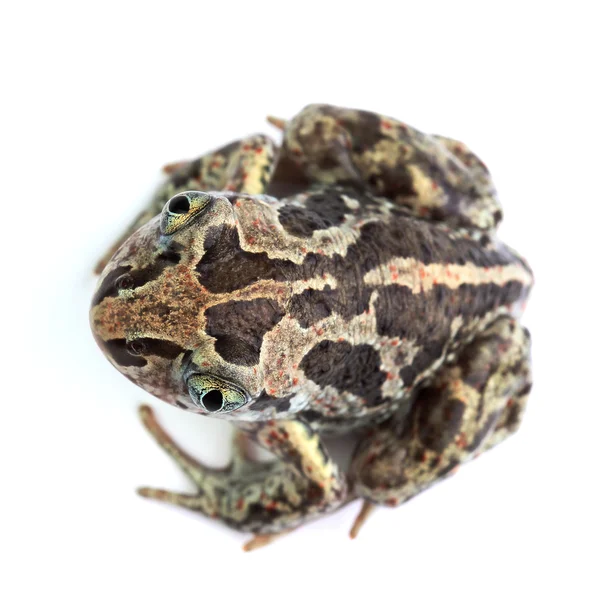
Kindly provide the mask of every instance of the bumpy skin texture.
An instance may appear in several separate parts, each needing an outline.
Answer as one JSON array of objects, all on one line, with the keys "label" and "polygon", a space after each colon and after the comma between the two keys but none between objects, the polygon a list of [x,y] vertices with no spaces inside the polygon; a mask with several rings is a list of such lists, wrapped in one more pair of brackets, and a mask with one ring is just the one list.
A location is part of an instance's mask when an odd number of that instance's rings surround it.
[{"label": "bumpy skin texture", "polygon": [[[428,136],[392,119],[361,111],[313,104],[287,124],[274,119],[285,131],[281,148],[261,134],[227,146],[197,160],[167,166],[168,178],[149,206],[126,233],[125,240],[104,268],[91,308],[91,324],[96,339],[111,363],[133,382],[163,400],[188,411],[231,420],[240,430],[232,466],[219,472],[203,466],[182,451],[157,424],[149,408],[142,407],[142,419],[149,431],[197,485],[197,494],[189,495],[144,488],[142,494],[203,512],[241,530],[268,536],[294,527],[357,496],[369,503],[397,505],[456,470],[457,466],[498,442],[517,429],[530,388],[529,335],[517,322],[533,281],[527,262],[500,242],[494,233],[502,214],[486,167],[464,144],[437,136]],[[348,476],[340,472],[319,440],[319,432],[341,432],[363,430]],[[255,463],[243,452],[244,439],[251,439],[276,455],[272,464]]]}]

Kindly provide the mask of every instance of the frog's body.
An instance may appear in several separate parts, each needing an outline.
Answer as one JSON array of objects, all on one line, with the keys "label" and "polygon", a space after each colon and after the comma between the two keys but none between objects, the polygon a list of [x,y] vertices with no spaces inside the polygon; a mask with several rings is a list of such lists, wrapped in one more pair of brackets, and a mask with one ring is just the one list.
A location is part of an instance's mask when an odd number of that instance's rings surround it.
[{"label": "frog's body", "polygon": [[[279,459],[270,466],[254,463],[238,452],[227,472],[209,470],[181,452],[159,427],[146,407],[142,413],[147,427],[199,487],[195,496],[145,489],[143,495],[163,499],[219,517],[238,528],[266,535],[288,529],[353,497],[393,505],[406,500],[516,429],[530,388],[529,337],[516,320],[533,282],[527,263],[497,240],[494,229],[502,216],[486,168],[464,145],[445,138],[427,136],[396,121],[368,113],[325,106],[310,106],[284,127],[284,142],[279,150],[266,136],[255,136],[191,162],[172,165],[169,177],[105,269],[92,306],[91,321],[96,338],[113,364],[134,382],[163,400],[188,410],[228,419]],[[319,431],[342,432],[371,426],[358,446],[351,469],[350,488],[319,440]]]}]

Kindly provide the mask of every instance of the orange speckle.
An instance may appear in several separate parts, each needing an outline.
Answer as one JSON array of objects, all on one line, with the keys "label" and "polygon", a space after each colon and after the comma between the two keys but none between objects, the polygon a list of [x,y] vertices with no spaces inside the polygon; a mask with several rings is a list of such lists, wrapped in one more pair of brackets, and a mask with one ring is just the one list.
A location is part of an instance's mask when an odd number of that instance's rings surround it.
[{"label": "orange speckle", "polygon": [[388,130],[392,128],[392,126],[388,121],[384,121],[382,120],[381,124],[382,128]]},{"label": "orange speckle", "polygon": [[292,383],[294,386],[298,384],[298,379],[299,378],[295,377],[292,379]]}]

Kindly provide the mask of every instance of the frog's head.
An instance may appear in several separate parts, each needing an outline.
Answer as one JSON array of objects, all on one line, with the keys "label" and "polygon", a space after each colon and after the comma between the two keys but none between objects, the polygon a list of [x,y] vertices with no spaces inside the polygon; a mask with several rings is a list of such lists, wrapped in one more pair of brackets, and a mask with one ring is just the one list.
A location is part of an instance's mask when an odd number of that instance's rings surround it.
[{"label": "frog's head", "polygon": [[[102,273],[91,307],[90,322],[96,340],[112,364],[134,383],[167,402],[195,412],[233,419],[250,420],[272,418],[284,402],[289,406],[285,389],[279,385],[275,394],[265,374],[265,361],[272,362],[272,353],[262,353],[263,338],[274,329],[284,315],[283,302],[285,282],[273,272],[274,265],[265,252],[249,252],[243,248],[247,243],[236,204],[239,195],[189,191],[177,194],[167,202],[161,214],[142,227],[121,246]],[[269,205],[258,200],[259,209],[269,213]]]}]

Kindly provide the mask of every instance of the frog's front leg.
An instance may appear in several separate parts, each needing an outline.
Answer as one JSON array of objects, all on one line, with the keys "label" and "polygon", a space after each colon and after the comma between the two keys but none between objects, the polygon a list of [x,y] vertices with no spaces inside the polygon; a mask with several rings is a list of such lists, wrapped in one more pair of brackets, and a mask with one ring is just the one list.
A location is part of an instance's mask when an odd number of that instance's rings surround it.
[{"label": "frog's front leg", "polygon": [[231,465],[224,469],[211,469],[201,464],[183,451],[157,423],[149,407],[143,406],[141,410],[142,421],[155,440],[173,459],[197,487],[197,494],[184,494],[144,487],[138,491],[142,496],[157,499],[191,509],[221,520],[233,528],[265,536],[288,530],[320,514],[337,508],[346,498],[346,483],[315,432],[304,421],[272,421],[241,424],[245,435],[275,455],[277,460],[271,463],[259,463],[250,460],[240,448],[243,444],[238,436]]},{"label": "frog's front leg", "polygon": [[[498,443],[517,429],[531,386],[528,332],[510,317],[502,317],[489,327],[462,352],[455,363],[444,368],[430,385],[419,392],[407,417],[389,420],[359,444],[351,469],[356,494],[370,503],[395,506],[409,499],[439,480],[455,472],[459,465]],[[362,520],[368,511],[364,507],[358,521]]]},{"label": "frog's front leg", "polygon": [[158,188],[147,206],[143,209],[98,262],[94,272],[99,275],[113,254],[130,235],[161,212],[164,205],[173,195],[188,190],[211,191],[231,191],[252,194],[260,194],[264,192],[271,178],[277,148],[274,142],[266,136],[259,134],[234,142],[194,160],[177,162],[164,166],[167,178]]}]

